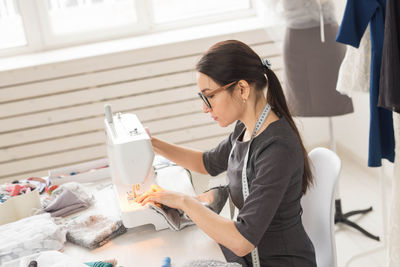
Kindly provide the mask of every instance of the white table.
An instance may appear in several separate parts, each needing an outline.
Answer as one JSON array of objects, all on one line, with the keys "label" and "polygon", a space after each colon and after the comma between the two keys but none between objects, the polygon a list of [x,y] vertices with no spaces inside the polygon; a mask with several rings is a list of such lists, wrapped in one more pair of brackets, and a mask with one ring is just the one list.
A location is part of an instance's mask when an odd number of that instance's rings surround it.
[{"label": "white table", "polygon": [[113,239],[103,246],[93,250],[89,250],[70,243],[68,243],[64,252],[69,255],[84,262],[92,261],[96,261],[114,258],[118,260],[118,266],[130,267],[139,266],[147,267],[160,266],[164,257],[169,256],[171,259],[171,266],[175,267],[182,266],[193,260],[200,259],[213,259],[225,261],[221,251],[218,245],[196,226],[190,226],[178,232],[167,229],[160,231],[155,231],[153,226],[147,225],[133,229],[129,229],[127,233]]},{"label": "white table", "polygon": [[[193,260],[202,259],[212,259],[226,262],[220,248],[216,242],[209,237],[195,225],[189,226],[177,232],[167,229],[156,232],[153,225],[145,225],[132,229],[128,229],[128,232],[113,239],[101,247],[93,250],[86,249],[68,242],[64,251],[68,255],[80,260],[83,262],[105,260],[114,258],[118,260],[118,266],[131,267],[138,266],[145,267],[160,266],[164,257],[169,256],[171,259],[171,266],[175,267],[182,266]],[[104,180],[101,182],[95,183],[91,187],[96,198],[96,203],[91,209],[99,210],[103,214],[113,215],[118,214],[118,208],[115,194],[112,187],[111,180]]]}]

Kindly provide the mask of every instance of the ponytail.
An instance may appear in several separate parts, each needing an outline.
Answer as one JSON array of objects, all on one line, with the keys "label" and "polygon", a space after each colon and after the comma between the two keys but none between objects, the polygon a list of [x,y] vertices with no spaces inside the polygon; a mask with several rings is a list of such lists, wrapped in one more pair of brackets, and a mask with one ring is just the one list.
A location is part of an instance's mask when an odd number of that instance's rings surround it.
[{"label": "ponytail", "polygon": [[302,191],[304,195],[308,189],[313,183],[313,179],[311,170],[309,162],[308,154],[305,148],[301,138],[300,134],[292,117],[288,108],[282,88],[278,78],[274,72],[269,68],[265,66],[265,71],[267,78],[268,87],[267,96],[267,102],[271,105],[272,109],[282,115],[289,123],[291,127],[297,136],[301,145],[303,153],[304,163],[304,170],[302,180]]}]

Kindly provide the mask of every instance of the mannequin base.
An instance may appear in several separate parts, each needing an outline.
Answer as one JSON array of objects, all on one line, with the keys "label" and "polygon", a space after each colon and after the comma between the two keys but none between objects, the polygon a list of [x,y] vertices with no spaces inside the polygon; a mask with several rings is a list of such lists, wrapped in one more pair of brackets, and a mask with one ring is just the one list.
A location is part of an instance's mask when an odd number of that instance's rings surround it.
[{"label": "mannequin base", "polygon": [[380,241],[380,237],[372,234],[367,231],[366,230],[355,223],[349,220],[348,217],[358,214],[365,214],[371,211],[372,211],[372,207],[366,208],[368,209],[350,211],[344,214],[343,215],[341,204],[341,200],[336,198],[335,203],[335,215],[334,220],[335,224],[340,223],[342,223],[354,228],[362,233],[368,237],[377,241]]}]

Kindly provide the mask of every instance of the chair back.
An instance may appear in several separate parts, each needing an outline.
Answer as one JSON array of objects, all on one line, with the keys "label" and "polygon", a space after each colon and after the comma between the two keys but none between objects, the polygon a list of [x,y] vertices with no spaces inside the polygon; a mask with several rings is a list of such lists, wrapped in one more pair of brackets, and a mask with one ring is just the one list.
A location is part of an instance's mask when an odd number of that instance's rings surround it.
[{"label": "chair back", "polygon": [[337,155],[332,151],[326,148],[319,147],[312,150],[309,154],[311,168],[314,179],[314,184],[306,193],[303,197],[301,202],[303,209],[302,219],[304,227],[314,245],[316,256],[317,266],[322,267],[336,267],[336,250],[334,232],[334,197],[335,189],[341,169],[341,161]]}]

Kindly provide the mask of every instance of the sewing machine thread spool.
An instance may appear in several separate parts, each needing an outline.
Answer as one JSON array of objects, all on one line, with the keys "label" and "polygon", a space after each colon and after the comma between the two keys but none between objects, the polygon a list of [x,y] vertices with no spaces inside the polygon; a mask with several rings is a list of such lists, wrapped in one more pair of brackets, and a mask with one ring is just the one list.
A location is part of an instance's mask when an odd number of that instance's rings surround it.
[{"label": "sewing machine thread spool", "polygon": [[114,134],[115,137],[116,135],[116,133],[113,122],[113,117],[112,113],[111,106],[110,104],[105,104],[104,107],[106,118],[106,119],[109,124],[113,134]]},{"label": "sewing machine thread spool", "polygon": [[165,257],[162,262],[162,263],[161,267],[170,267],[171,265],[171,258],[169,257]]},{"label": "sewing machine thread spool", "polygon": [[111,105],[109,104],[105,104],[104,107],[106,118],[109,124],[112,124],[113,122],[113,118],[111,109]]}]

